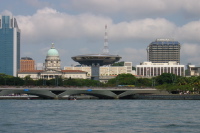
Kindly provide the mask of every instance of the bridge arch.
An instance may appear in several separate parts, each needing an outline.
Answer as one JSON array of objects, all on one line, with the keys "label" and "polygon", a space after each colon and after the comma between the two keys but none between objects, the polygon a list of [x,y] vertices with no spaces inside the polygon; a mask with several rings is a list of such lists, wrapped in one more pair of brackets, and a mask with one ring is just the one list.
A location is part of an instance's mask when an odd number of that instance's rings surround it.
[{"label": "bridge arch", "polygon": [[66,95],[75,95],[84,94],[91,95],[97,97],[101,99],[112,99],[116,97],[117,97],[117,95],[111,91],[107,90],[66,90],[66,91],[62,93],[59,95],[58,96],[58,97],[62,97]]},{"label": "bridge arch", "polygon": [[35,91],[37,90],[1,90],[0,95],[1,96],[9,95],[10,94],[14,94],[12,93],[17,94],[26,94],[38,96],[38,97],[46,99],[51,99],[56,98],[56,95],[50,91],[46,90],[42,90],[38,91],[39,90]]}]

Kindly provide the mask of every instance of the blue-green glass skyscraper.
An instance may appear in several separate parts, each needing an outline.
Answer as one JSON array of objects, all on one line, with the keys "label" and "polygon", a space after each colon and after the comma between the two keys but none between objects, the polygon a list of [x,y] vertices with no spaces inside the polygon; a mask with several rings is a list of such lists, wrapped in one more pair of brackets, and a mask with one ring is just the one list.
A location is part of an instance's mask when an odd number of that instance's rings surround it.
[{"label": "blue-green glass skyscraper", "polygon": [[20,68],[20,30],[18,27],[17,22],[15,18],[11,16],[1,16],[0,14],[0,73],[3,73],[8,75],[17,76],[17,72]]}]

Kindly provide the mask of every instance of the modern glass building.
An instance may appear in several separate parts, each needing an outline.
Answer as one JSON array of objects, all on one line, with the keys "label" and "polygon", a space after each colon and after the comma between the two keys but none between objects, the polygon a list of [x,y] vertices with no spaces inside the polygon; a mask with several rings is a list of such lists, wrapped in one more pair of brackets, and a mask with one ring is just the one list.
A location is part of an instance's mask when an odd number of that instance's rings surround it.
[{"label": "modern glass building", "polygon": [[17,72],[20,68],[20,30],[18,27],[17,22],[15,18],[11,16],[1,16],[0,14],[0,58],[1,56],[0,63],[0,73],[3,73],[8,75],[17,76]]},{"label": "modern glass building", "polygon": [[174,39],[156,39],[155,41],[150,44],[149,45],[147,48],[147,59],[149,62],[156,63],[167,63],[171,61],[177,61],[175,62],[180,63],[180,43],[177,41],[172,40]]}]

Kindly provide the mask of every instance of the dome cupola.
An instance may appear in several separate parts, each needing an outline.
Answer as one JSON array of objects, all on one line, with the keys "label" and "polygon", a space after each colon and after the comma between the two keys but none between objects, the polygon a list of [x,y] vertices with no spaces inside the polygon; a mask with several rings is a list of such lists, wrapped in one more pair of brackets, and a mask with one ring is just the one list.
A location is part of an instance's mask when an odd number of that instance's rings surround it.
[{"label": "dome cupola", "polygon": [[59,54],[57,50],[55,49],[54,44],[55,43],[52,43],[52,47],[48,50],[47,56],[59,56]]}]

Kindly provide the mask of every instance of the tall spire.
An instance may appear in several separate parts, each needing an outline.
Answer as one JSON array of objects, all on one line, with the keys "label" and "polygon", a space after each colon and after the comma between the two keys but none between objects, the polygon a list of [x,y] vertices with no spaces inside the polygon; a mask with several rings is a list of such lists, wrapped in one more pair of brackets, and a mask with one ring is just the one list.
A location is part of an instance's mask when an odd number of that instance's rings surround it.
[{"label": "tall spire", "polygon": [[105,25],[105,30],[104,43],[103,54],[109,54],[108,43],[107,30],[107,25]]}]

